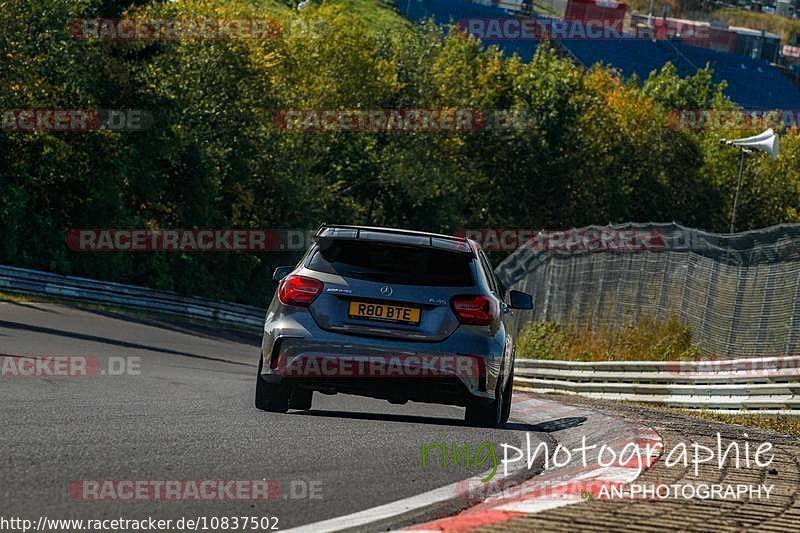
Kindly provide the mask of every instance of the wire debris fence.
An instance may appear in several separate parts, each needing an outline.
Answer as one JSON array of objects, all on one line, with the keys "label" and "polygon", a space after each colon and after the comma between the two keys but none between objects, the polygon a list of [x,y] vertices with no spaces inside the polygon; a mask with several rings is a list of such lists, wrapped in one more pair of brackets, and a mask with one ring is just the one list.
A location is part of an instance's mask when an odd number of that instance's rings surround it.
[{"label": "wire debris fence", "polygon": [[562,232],[557,241],[543,231],[503,261],[495,271],[506,288],[522,290],[534,294],[534,311],[518,312],[513,326],[518,330],[530,320],[555,321],[593,328],[625,325],[645,314],[663,319],[675,314],[692,328],[694,340],[703,354],[722,357],[800,355],[800,225],[783,225],[731,235],[714,234],[673,224],[629,224],[594,226]]}]

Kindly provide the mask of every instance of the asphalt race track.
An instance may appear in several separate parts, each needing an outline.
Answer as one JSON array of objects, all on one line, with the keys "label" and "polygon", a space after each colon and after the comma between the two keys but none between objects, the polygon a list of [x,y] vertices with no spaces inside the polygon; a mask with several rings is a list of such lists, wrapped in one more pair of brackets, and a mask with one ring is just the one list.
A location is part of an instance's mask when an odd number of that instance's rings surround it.
[{"label": "asphalt race track", "polygon": [[[314,523],[413,496],[481,473],[461,467],[421,466],[421,445],[435,440],[468,445],[474,451],[482,442],[520,442],[527,430],[536,440],[549,438],[541,428],[516,422],[501,430],[483,430],[462,426],[462,408],[411,403],[401,406],[357,397],[315,395],[313,411],[284,414],[261,413],[253,407],[254,380],[260,337],[252,333],[110,311],[77,309],[62,305],[33,303],[0,303],[0,355],[96,356],[102,370],[95,376],[29,377],[2,375],[0,389],[3,455],[0,490],[4,514],[31,518],[146,518],[170,519],[222,516],[277,516],[279,529]],[[87,501],[70,494],[70,485],[81,480],[263,480],[276,480],[282,492],[271,501],[228,500]],[[110,375],[109,358],[133,367],[123,375]],[[442,509],[429,509],[413,521],[441,517]]]}]

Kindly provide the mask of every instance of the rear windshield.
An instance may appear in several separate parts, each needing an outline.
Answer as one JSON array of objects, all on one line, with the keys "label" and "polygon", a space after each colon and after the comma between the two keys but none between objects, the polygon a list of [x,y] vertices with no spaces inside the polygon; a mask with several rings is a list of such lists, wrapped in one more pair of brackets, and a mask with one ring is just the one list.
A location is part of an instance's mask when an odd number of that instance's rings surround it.
[{"label": "rear windshield", "polygon": [[306,267],[321,272],[332,273],[347,277],[387,283],[435,286],[473,286],[473,278],[470,266],[473,259],[470,255],[450,252],[435,249],[341,240],[333,240],[320,245],[312,254]]}]

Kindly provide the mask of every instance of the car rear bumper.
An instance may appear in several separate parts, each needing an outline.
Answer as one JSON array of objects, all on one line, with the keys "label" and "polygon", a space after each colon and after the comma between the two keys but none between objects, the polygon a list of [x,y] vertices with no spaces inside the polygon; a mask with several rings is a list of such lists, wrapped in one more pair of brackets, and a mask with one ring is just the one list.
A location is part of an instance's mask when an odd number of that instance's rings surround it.
[{"label": "car rear bumper", "polygon": [[472,402],[490,402],[494,396],[470,391],[461,380],[454,378],[432,378],[425,380],[413,380],[394,378],[300,378],[286,377],[275,374],[262,374],[262,379],[269,383],[281,384],[318,391],[327,394],[351,394],[386,400],[398,403],[410,401],[464,406]]},{"label": "car rear bumper", "polygon": [[307,313],[289,313],[266,321],[262,349],[262,378],[269,382],[283,383],[328,393],[348,393],[401,402],[406,400],[457,405],[464,405],[476,401],[491,401],[494,397],[503,355],[503,343],[494,342],[492,337],[479,337],[477,342],[464,343],[464,336],[447,339],[441,342],[407,342],[390,339],[339,334],[320,329]]}]

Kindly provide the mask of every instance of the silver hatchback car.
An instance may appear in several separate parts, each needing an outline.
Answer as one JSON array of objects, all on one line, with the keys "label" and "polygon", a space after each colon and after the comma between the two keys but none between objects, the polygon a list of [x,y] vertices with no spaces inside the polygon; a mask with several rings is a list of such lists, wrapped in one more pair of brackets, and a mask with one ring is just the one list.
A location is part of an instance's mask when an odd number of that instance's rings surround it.
[{"label": "silver hatchback car", "polygon": [[314,241],[297,266],[276,268],[274,279],[280,285],[267,311],[257,378],[255,404],[258,409],[277,412],[311,408],[314,391],[325,394],[347,393],[382,399],[395,403],[414,401],[466,406],[465,423],[489,428],[505,423],[510,415],[513,378],[514,342],[503,321],[513,309],[532,309],[532,296],[518,291],[506,291],[498,285],[487,258],[476,242],[463,238],[430,233],[376,227],[324,225],[315,234]]}]

